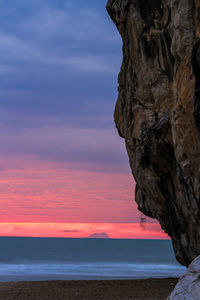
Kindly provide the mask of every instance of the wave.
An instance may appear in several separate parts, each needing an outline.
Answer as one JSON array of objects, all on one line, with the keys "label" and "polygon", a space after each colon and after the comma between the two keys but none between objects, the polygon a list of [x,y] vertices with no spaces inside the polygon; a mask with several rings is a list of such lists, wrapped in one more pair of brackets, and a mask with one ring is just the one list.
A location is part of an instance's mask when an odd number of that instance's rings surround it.
[{"label": "wave", "polygon": [[0,264],[0,282],[4,276],[17,279],[19,277],[24,276],[28,276],[26,280],[30,280],[31,276],[36,277],[42,276],[43,280],[46,276],[47,280],[49,275],[52,279],[53,277],[58,278],[58,276],[76,279],[82,277],[82,279],[90,277],[93,279],[98,278],[102,279],[115,278],[133,278],[131,279],[140,278],[144,278],[175,277],[182,275],[185,270],[185,268],[181,266],[164,264],[143,264],[121,263],[77,263],[73,264],[67,263],[68,264],[53,263],[37,264]]}]

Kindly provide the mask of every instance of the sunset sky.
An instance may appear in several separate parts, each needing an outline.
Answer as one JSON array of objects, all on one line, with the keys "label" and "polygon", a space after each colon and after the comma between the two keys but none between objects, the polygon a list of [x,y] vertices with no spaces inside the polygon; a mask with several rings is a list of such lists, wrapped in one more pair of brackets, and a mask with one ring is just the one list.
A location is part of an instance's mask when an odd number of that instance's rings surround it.
[{"label": "sunset sky", "polygon": [[119,34],[106,13],[106,0],[56,0],[9,0],[0,2],[0,77],[0,137],[1,141],[0,154],[0,235],[74,237],[84,237],[96,232],[107,232],[110,237],[117,238],[166,238],[159,226],[149,219],[145,232],[138,223],[140,214],[134,201],[134,182],[128,164],[128,160],[123,140],[118,136],[113,120],[113,111],[117,96],[117,75],[119,71],[122,57],[121,50],[122,44]]}]

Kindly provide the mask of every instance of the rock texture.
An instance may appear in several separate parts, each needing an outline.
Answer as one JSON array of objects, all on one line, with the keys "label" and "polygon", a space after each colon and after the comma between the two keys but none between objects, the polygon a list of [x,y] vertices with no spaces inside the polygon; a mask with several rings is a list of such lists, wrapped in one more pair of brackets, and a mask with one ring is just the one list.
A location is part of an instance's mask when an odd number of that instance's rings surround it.
[{"label": "rock texture", "polygon": [[196,300],[200,299],[200,256],[198,256],[189,266],[186,272],[180,279],[171,295],[166,299],[168,300]]},{"label": "rock texture", "polygon": [[119,30],[123,41],[123,60],[119,77],[119,94],[115,110],[115,120],[119,133],[125,140],[131,168],[136,182],[135,198],[139,209],[146,215],[157,219],[165,231],[171,236],[177,260],[184,265],[189,265],[193,259],[200,254],[200,118],[200,44],[199,40],[200,32],[200,0],[109,0],[107,4],[107,11]]}]

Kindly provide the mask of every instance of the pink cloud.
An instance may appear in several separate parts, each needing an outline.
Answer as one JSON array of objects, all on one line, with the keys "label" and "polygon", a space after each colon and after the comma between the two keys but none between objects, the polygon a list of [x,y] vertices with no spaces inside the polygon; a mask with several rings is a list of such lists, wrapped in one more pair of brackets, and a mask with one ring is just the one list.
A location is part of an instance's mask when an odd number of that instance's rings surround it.
[{"label": "pink cloud", "polygon": [[0,218],[1,222],[14,222],[19,223],[28,222],[39,223],[46,222],[50,223],[83,222],[123,223],[138,222],[140,216],[134,201],[134,182],[130,173],[122,173],[91,171],[83,169],[79,169],[73,164],[63,164],[56,162],[40,161],[32,157],[19,158],[17,162],[15,158],[9,157],[1,157],[0,162],[7,167],[0,172],[0,187],[1,191],[0,198]]},{"label": "pink cloud", "polygon": [[0,157],[0,161],[2,168],[0,175],[0,187],[1,191],[0,196],[0,235],[5,236],[46,236],[69,237],[85,237],[97,232],[105,232],[112,238],[166,238],[166,236],[160,229],[159,225],[151,222],[155,222],[148,218],[145,232],[139,224],[140,212],[137,211],[137,206],[134,200],[134,182],[130,173],[122,173],[91,171],[84,169],[80,169],[72,164],[63,164],[56,162],[40,161],[30,156],[21,158],[10,157],[6,157]]},{"label": "pink cloud", "polygon": [[170,239],[160,228],[159,224],[153,223],[147,223],[145,231],[141,227],[139,223],[74,223],[0,223],[0,236],[20,236],[43,237],[61,237],[82,238],[86,237],[100,234],[104,231],[110,238],[135,239]]}]

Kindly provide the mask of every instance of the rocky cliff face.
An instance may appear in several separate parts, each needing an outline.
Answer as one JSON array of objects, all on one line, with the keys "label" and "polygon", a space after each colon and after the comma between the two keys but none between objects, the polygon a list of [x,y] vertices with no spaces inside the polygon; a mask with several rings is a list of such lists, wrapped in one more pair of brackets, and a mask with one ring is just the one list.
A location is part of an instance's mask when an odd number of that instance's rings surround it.
[{"label": "rocky cliff face", "polygon": [[108,0],[107,11],[119,30],[123,41],[123,60],[119,77],[119,94],[115,111],[115,120],[119,133],[125,140],[131,168],[136,182],[135,198],[139,209],[146,215],[157,219],[165,231],[172,237],[175,253],[178,261],[184,265],[188,265],[192,260],[200,254],[200,43],[198,39],[200,35],[200,0]]}]

